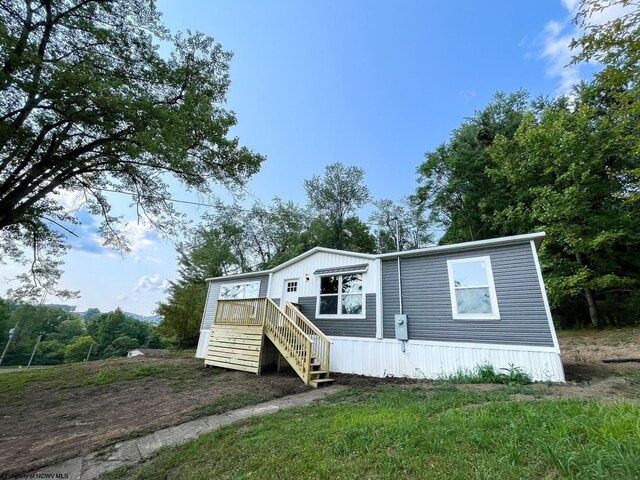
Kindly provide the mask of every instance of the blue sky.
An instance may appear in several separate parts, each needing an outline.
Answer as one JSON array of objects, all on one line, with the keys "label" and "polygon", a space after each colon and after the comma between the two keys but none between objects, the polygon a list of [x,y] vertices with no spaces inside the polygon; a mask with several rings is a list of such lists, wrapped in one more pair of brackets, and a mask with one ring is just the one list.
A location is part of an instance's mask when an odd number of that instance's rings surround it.
[{"label": "blue sky", "polygon": [[[268,157],[262,169],[248,185],[248,202],[258,198],[268,203],[274,196],[305,203],[303,180],[322,173],[325,165],[338,161],[363,168],[373,197],[397,200],[416,189],[416,170],[426,152],[447,140],[452,130],[489,102],[496,91],[512,92],[524,88],[534,96],[564,93],[586,72],[564,67],[571,56],[567,46],[576,29],[570,22],[576,6],[576,0],[547,0],[520,2],[503,0],[434,2],[410,1],[259,2],[255,1],[159,0],[165,23],[172,31],[202,31],[234,53],[227,107],[235,112],[239,123],[233,130],[244,145]],[[105,311],[118,307],[141,314],[150,314],[164,296],[163,289],[176,275],[175,247],[148,227],[137,224],[126,197],[113,195],[114,209],[124,217],[133,249],[124,255],[102,246],[95,234],[96,226],[89,217],[67,257],[62,287],[82,291],[76,303],[80,311],[93,306]],[[196,223],[206,209],[181,205],[181,209]],[[192,200],[196,197],[176,187],[172,193],[173,198]]]}]

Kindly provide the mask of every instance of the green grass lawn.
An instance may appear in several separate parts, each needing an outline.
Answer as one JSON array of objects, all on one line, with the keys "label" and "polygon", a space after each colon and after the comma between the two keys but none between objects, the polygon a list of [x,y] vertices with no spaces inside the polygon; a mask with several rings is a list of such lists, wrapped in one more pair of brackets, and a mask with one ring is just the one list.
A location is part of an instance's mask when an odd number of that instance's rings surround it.
[{"label": "green grass lawn", "polygon": [[320,478],[345,479],[354,478],[533,479],[577,478],[640,479],[640,408],[637,404],[570,400],[546,400],[527,396],[531,401],[511,401],[509,394],[532,392],[526,387],[504,387],[493,392],[475,393],[447,385],[429,389],[418,387],[385,387],[372,390],[349,389],[335,395],[324,404],[291,410],[241,422],[204,436],[179,448],[162,450],[156,457],[133,470],[118,470],[106,476],[111,479],[122,478],[153,479],[162,478],[205,479],[213,478],[256,479]]}]

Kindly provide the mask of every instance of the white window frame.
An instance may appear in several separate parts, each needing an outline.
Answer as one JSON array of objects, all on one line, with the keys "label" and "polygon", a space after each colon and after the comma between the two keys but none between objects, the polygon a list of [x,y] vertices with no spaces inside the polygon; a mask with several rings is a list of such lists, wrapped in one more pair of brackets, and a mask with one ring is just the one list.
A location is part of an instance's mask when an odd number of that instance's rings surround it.
[{"label": "white window frame", "polygon": [[[480,256],[460,259],[447,260],[448,274],[453,320],[499,320],[500,316],[490,256]],[[489,290],[492,313],[459,313],[456,294],[457,290],[471,289],[472,288],[488,288]],[[485,262],[488,285],[472,285],[461,287],[456,287],[454,277],[453,266],[462,263],[475,263],[478,262]]]},{"label": "white window frame", "polygon": [[[319,280],[317,290],[321,290],[321,279],[325,277],[339,277],[338,288],[338,294],[325,294],[317,293],[316,309],[316,318],[325,319],[362,319],[366,318],[366,294],[364,290],[364,273],[358,272],[352,273],[349,272],[341,274],[334,274],[322,275],[318,277]],[[341,312],[342,308],[342,278],[346,275],[356,275],[358,274],[362,275],[362,283],[363,289],[360,295],[362,295],[362,310],[361,314],[320,314],[320,299],[324,296],[338,296],[338,311]],[[357,295],[354,293],[352,294],[343,294],[346,295]]]},{"label": "white window frame", "polygon": [[[259,298],[260,285],[261,281],[239,281],[231,283],[225,283],[221,285],[218,300],[232,300],[236,299],[255,298]],[[222,298],[222,291],[223,287],[232,287],[238,285],[254,285],[257,284],[258,288],[257,287],[258,293],[258,297],[247,297],[227,299],[228,298]]]}]

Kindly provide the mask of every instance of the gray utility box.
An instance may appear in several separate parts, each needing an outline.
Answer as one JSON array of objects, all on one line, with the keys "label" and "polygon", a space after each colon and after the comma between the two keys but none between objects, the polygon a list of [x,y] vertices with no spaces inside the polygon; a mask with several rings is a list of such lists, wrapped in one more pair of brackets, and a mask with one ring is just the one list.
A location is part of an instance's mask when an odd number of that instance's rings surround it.
[{"label": "gray utility box", "polygon": [[395,333],[396,339],[401,340],[408,341],[408,319],[406,314],[395,314]]}]

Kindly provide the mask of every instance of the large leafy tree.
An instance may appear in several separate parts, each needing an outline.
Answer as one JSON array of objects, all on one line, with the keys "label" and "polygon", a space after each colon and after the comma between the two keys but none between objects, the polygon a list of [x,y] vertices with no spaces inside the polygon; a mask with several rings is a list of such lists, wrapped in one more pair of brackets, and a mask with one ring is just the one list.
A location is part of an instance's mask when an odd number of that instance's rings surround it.
[{"label": "large leafy tree", "polygon": [[408,250],[424,247],[433,243],[434,239],[433,232],[430,227],[430,220],[425,213],[423,205],[411,198],[405,197],[399,204],[387,199],[373,201],[376,208],[368,220],[374,225],[374,234],[377,240],[379,253]]},{"label": "large leafy tree", "polygon": [[560,308],[575,305],[575,300],[581,297],[588,308],[591,323],[596,326],[602,323],[597,303],[604,302],[619,309],[621,301],[640,285],[638,251],[640,243],[640,205],[630,199],[637,178],[629,172],[637,160],[616,139],[616,128],[597,106],[577,100],[576,108],[570,110],[562,100],[548,106],[537,116],[531,113],[526,116],[514,137],[497,139],[490,151],[497,165],[489,174],[512,187],[511,203],[494,217],[495,227],[523,232],[541,229],[549,233],[543,249],[542,259],[548,273],[547,282],[553,304]]},{"label": "large leafy tree", "polygon": [[323,176],[314,175],[311,179],[303,181],[306,192],[309,206],[314,215],[328,226],[328,236],[323,238],[323,246],[340,249],[348,248],[348,237],[353,236],[356,229],[352,219],[351,231],[347,229],[347,220],[355,216],[357,211],[371,200],[371,195],[364,181],[364,170],[356,166],[346,166],[339,162],[326,166]]},{"label": "large leafy tree", "polygon": [[[22,252],[26,246],[32,251],[31,276],[23,276],[26,288],[15,290],[16,294],[35,297],[42,288],[53,289],[61,272],[59,259],[66,247],[64,230],[79,220],[62,206],[56,193],[76,193],[91,213],[103,217],[100,232],[106,243],[122,249],[128,248],[116,217],[112,214],[106,191],[114,190],[130,192],[139,217],[168,233],[177,228],[176,213],[168,199],[168,179],[172,177],[188,188],[207,194],[216,181],[230,186],[240,184],[257,171],[264,158],[239,145],[238,139],[228,137],[229,130],[236,122],[234,114],[222,108],[229,85],[228,63],[232,55],[211,39],[200,34],[173,35],[162,25],[154,0],[12,0],[0,3],[0,249],[3,260],[12,259],[27,262]],[[159,51],[159,43],[172,49],[165,57]]]},{"label": "large leafy tree", "polygon": [[486,173],[487,168],[493,166],[494,162],[487,150],[498,136],[512,137],[517,129],[528,106],[528,94],[523,91],[510,94],[497,93],[489,105],[464,122],[452,135],[450,140],[425,155],[425,160],[418,168],[418,186],[416,197],[431,214],[434,222],[443,227],[445,233],[440,240],[441,243],[451,243],[489,238],[510,232],[498,232],[493,229],[490,220],[498,206],[509,201],[509,192],[505,186],[496,184]]}]

